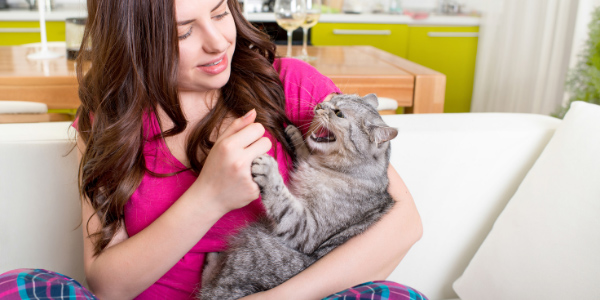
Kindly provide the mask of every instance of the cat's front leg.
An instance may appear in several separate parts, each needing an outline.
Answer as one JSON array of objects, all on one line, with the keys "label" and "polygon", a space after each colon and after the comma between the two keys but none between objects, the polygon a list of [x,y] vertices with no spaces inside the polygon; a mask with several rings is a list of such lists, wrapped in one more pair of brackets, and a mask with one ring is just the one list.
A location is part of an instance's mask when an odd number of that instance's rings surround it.
[{"label": "cat's front leg", "polygon": [[299,206],[297,200],[290,192],[284,182],[282,177],[279,172],[277,163],[274,158],[268,155],[261,155],[254,160],[252,164],[252,175],[254,180],[258,185],[261,191],[262,201],[267,211],[267,214],[278,223],[286,216],[295,215],[302,210]]},{"label": "cat's front leg", "polygon": [[294,148],[297,160],[302,160],[307,158],[310,153],[308,148],[305,143],[303,136],[301,132],[297,127],[292,125],[288,125],[285,129],[285,134],[289,137]]},{"label": "cat's front leg", "polygon": [[312,253],[306,246],[306,242],[315,232],[314,228],[316,223],[314,216],[306,206],[304,200],[293,195],[285,185],[283,179],[279,173],[276,161],[271,156],[263,155],[254,160],[252,166],[252,173],[254,180],[259,186],[261,190],[262,201],[266,209],[267,214],[275,223],[274,234],[283,239],[288,246],[304,253]]}]

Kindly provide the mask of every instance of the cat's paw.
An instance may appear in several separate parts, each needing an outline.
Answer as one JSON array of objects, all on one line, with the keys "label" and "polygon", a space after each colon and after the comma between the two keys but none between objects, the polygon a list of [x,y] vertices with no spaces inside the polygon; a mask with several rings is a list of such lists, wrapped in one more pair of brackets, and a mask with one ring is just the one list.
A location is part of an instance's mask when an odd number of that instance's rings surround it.
[{"label": "cat's paw", "polygon": [[275,184],[277,179],[277,175],[279,175],[277,162],[275,160],[272,156],[264,154],[254,159],[252,163],[251,171],[253,179],[258,185],[261,191],[268,189],[270,185]]},{"label": "cat's paw", "polygon": [[303,137],[301,132],[300,131],[296,126],[292,125],[288,125],[285,129],[285,132],[288,137],[292,142],[296,143],[296,141],[301,140],[303,141]]},{"label": "cat's paw", "polygon": [[295,153],[297,159],[302,160],[308,156],[309,152],[306,146],[303,136],[301,132],[297,127],[292,125],[288,125],[285,129],[285,132],[291,143]]}]

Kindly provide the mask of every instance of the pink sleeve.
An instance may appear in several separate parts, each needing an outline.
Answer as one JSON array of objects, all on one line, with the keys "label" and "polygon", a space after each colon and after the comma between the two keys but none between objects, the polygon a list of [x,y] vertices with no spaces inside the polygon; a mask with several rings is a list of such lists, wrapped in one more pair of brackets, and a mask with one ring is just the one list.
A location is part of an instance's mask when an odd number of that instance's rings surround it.
[{"label": "pink sleeve", "polygon": [[[71,126],[77,130],[78,130],[78,126],[79,118],[80,117],[76,116]],[[94,114],[92,113],[90,113],[90,121],[93,122],[94,118]]]},{"label": "pink sleeve", "polygon": [[306,129],[307,126],[301,126],[312,121],[313,117],[313,109],[315,105],[323,101],[324,98],[333,93],[342,93],[329,78],[321,74],[311,65],[301,60],[290,58],[281,58],[275,60],[274,65],[275,69],[279,72],[281,80],[283,84],[286,97],[286,111],[289,119],[299,128]]},{"label": "pink sleeve", "polygon": [[80,118],[76,117],[71,126],[75,129],[78,130],[78,123],[79,119]]}]

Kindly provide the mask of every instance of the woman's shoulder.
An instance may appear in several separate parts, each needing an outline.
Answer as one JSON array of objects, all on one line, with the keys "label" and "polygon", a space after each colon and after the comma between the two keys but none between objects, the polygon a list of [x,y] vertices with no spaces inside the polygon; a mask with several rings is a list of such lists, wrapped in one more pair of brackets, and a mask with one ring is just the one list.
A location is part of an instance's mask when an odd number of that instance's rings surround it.
[{"label": "woman's shoulder", "polygon": [[315,67],[304,61],[295,58],[283,57],[275,59],[273,66],[279,74],[280,79],[284,86],[286,94],[292,93],[315,92],[318,94],[327,93],[327,95],[331,93],[341,93],[330,78],[320,73]]},{"label": "woman's shoulder", "polygon": [[273,65],[280,75],[282,79],[291,77],[296,78],[301,78],[306,76],[317,75],[321,75],[319,71],[314,67],[308,63],[299,59],[287,57],[276,58]]},{"label": "woman's shoulder", "polygon": [[316,68],[304,61],[293,58],[277,58],[274,63],[274,67],[278,71],[284,90],[286,98],[286,110],[288,117],[293,123],[302,125],[304,123],[312,120],[312,109],[316,104],[321,102],[329,95],[335,93],[342,93],[328,77],[320,73]]},{"label": "woman's shoulder", "polygon": [[314,68],[308,63],[300,59],[291,57],[279,57],[274,60],[274,64],[277,68],[278,66],[283,67],[295,66],[308,67]]}]

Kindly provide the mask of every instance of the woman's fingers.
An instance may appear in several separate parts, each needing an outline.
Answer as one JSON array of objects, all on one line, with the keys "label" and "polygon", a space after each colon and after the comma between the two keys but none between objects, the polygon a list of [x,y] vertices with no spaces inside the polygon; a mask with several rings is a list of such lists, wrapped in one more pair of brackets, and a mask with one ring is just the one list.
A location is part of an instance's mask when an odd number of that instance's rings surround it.
[{"label": "woman's fingers", "polygon": [[[263,125],[259,123],[249,123],[251,119],[254,122],[256,115],[255,110],[252,110],[243,117],[236,119],[223,133],[219,138],[223,150],[235,152],[240,150],[247,154],[243,156],[247,159],[253,160],[257,156],[264,154],[271,148],[272,144],[268,138],[261,139],[266,131]],[[245,150],[251,146],[253,146],[251,151],[247,151]],[[238,157],[239,160],[242,157]]]},{"label": "woman's fingers", "polygon": [[254,143],[264,135],[265,129],[263,125],[259,123],[253,123],[248,125],[244,128],[236,133],[229,138],[234,138],[239,146],[245,148],[249,147],[250,145]]},{"label": "woman's fingers", "polygon": [[255,121],[256,117],[256,110],[252,109],[243,116],[234,120],[223,132],[220,136],[219,138],[226,138],[236,133]]},{"label": "woman's fingers", "polygon": [[266,137],[261,137],[261,138],[257,140],[246,148],[246,153],[251,160],[253,160],[257,157],[266,153],[272,148],[272,143],[270,139]]},{"label": "woman's fingers", "polygon": [[258,123],[254,123],[256,119],[256,111],[252,110],[244,116],[235,120],[221,133],[206,159],[203,168],[197,181],[205,190],[205,195],[210,195],[209,199],[213,199],[226,211],[242,207],[246,205],[258,197],[260,191],[257,185],[252,179],[250,168],[252,161],[258,156],[268,152],[272,148],[272,143],[269,138],[263,137],[265,130],[264,126]]}]

